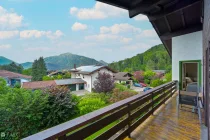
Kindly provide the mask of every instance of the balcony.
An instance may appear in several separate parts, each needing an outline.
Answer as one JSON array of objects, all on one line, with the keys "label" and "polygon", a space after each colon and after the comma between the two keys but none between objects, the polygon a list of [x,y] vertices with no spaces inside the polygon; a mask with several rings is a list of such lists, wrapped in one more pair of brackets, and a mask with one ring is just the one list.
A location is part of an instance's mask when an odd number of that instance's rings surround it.
[{"label": "balcony", "polygon": [[177,109],[176,100],[176,88],[177,83],[178,82],[175,81],[162,85],[149,91],[126,99],[101,109],[67,122],[43,131],[28,137],[24,140],[51,139],[70,139],[79,140],[83,139],[90,140],[94,139],[98,140],[113,139],[125,139],[129,137],[136,140],[141,139],[173,139],[201,139],[201,129],[198,117],[198,115],[190,111],[180,110]]}]

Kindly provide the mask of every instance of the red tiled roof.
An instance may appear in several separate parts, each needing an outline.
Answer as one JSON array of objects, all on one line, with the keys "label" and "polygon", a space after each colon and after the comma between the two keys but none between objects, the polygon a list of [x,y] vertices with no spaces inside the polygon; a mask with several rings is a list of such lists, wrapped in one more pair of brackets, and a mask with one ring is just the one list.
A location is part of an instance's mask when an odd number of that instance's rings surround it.
[{"label": "red tiled roof", "polygon": [[29,79],[33,78],[30,76],[24,75],[17,73],[12,72],[4,70],[0,70],[0,77],[9,78],[18,78]]},{"label": "red tiled roof", "polygon": [[28,82],[24,82],[22,86],[22,88],[29,89],[41,89],[46,88],[52,86],[56,86],[56,84],[54,80],[50,81],[42,81]]}]

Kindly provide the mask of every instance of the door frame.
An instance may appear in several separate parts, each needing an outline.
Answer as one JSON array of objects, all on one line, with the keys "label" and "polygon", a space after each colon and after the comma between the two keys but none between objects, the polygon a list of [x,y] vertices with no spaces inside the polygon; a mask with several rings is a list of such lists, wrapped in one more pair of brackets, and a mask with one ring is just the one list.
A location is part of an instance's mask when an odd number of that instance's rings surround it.
[{"label": "door frame", "polygon": [[183,73],[183,63],[198,63],[198,79],[199,77],[198,82],[199,87],[201,87],[202,79],[202,72],[201,68],[202,70],[201,60],[182,60],[184,61],[179,61],[179,90],[182,90],[182,84],[183,80],[182,82],[183,77],[182,79]]}]

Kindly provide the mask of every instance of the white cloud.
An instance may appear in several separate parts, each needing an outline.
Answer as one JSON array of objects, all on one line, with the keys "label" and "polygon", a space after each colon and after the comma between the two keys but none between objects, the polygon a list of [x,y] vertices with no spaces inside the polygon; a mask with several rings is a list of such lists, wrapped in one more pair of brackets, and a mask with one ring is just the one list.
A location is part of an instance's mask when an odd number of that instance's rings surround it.
[{"label": "white cloud", "polygon": [[136,36],[139,37],[145,37],[149,38],[154,37],[158,37],[158,36],[155,30],[153,29],[149,29],[151,30],[143,30],[141,34]]},{"label": "white cloud", "polygon": [[32,30],[23,30],[25,31],[20,31],[20,38],[25,38],[23,39],[32,38],[40,38],[44,36],[50,39],[55,39],[60,37],[64,35],[60,30],[57,30],[57,31],[53,33],[52,31],[46,31]]},{"label": "white cloud", "polygon": [[19,36],[19,31],[0,31],[0,39],[7,39],[12,38],[18,36]]},{"label": "white cloud", "polygon": [[123,38],[122,41],[124,43],[128,43],[132,41],[132,38]]},{"label": "white cloud", "polygon": [[116,35],[110,34],[100,34],[96,35],[93,35],[87,36],[86,35],[85,40],[91,41],[104,42],[109,42],[113,41],[117,43],[120,41],[122,43],[127,43],[133,39],[129,38],[128,38]]},{"label": "white cloud", "polygon": [[48,31],[46,32],[45,30],[46,34],[45,34],[47,38],[52,39],[57,39],[65,35],[64,34],[62,31],[58,30],[55,30],[57,31],[53,33],[52,31]]},{"label": "white cloud", "polygon": [[139,21],[149,21],[148,17],[144,15],[141,14],[137,15],[135,18],[134,16],[134,20]]},{"label": "white cloud", "polygon": [[130,34],[135,33],[141,33],[141,29],[139,28],[137,28],[131,25],[126,23],[121,23],[123,24],[114,24],[114,25],[110,27],[102,26],[100,29],[100,33],[110,33],[115,34],[128,33]]},{"label": "white cloud", "polygon": [[122,47],[121,48],[127,51],[144,51],[150,48],[151,46],[147,44],[142,43],[139,43],[135,44]]},{"label": "white cloud", "polygon": [[108,52],[112,52],[114,51],[110,48],[105,48],[101,50],[104,50],[102,51]]},{"label": "white cloud", "polygon": [[55,39],[59,38],[64,35],[62,31],[58,30],[54,32],[50,31],[46,31],[32,30],[25,30],[21,31],[16,30],[12,31],[0,31],[0,39],[12,39],[10,38],[16,37],[24,39],[33,38],[37,38],[46,37],[50,39]]},{"label": "white cloud", "polygon": [[11,48],[11,45],[7,44],[2,44],[4,45],[0,45],[0,50],[9,49]]},{"label": "white cloud", "polygon": [[21,15],[16,14],[18,13],[12,12],[11,12],[5,9],[1,6],[0,7],[0,29],[14,29],[22,26],[23,22],[22,24],[24,17]]},{"label": "white cloud", "polygon": [[75,16],[80,19],[104,19],[110,17],[118,17],[123,16],[127,14],[127,11],[123,9],[119,8],[106,4],[100,2],[96,2],[95,6],[91,8],[84,8],[78,9],[80,8],[74,7],[70,8],[70,14]]},{"label": "white cloud", "polygon": [[48,51],[52,49],[48,47],[30,47],[23,50],[26,51]]},{"label": "white cloud", "polygon": [[70,14],[73,15],[77,13],[78,12],[78,8],[74,7],[70,8]]},{"label": "white cloud", "polygon": [[72,29],[73,31],[86,30],[88,28],[86,24],[84,24],[76,22],[76,23],[73,24]]}]

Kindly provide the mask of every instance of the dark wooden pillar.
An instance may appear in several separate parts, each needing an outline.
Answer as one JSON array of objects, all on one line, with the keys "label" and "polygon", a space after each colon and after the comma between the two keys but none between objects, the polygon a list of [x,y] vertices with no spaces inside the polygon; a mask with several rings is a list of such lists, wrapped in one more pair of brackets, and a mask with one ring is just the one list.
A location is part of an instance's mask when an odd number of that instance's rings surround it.
[{"label": "dark wooden pillar", "polygon": [[210,45],[210,0],[204,0],[203,3],[204,1],[203,7],[204,5],[203,18],[203,51],[204,59],[203,63],[204,69],[204,98],[205,116],[205,124],[208,128],[208,139],[210,139],[210,89],[209,91],[210,85],[209,86],[210,78],[210,71],[209,73],[210,68],[209,65],[210,65],[209,61],[210,57],[210,49],[209,51]]}]

